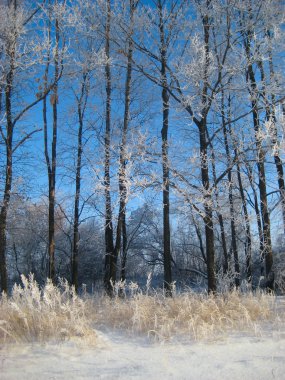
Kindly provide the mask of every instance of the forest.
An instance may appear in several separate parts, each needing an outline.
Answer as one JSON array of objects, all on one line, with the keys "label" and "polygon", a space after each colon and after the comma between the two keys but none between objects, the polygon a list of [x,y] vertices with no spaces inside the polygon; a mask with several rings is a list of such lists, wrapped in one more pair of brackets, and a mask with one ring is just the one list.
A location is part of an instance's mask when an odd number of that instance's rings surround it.
[{"label": "forest", "polygon": [[15,283],[32,272],[39,285],[48,280],[57,285],[63,278],[79,292],[103,289],[112,297],[116,282],[134,281],[140,284],[150,280],[170,297],[175,286],[206,290],[214,294],[225,289],[251,289],[284,290],[285,272],[285,182],[283,165],[285,144],[284,3],[280,0],[27,0],[0,0],[0,267],[1,291],[9,293]]}]

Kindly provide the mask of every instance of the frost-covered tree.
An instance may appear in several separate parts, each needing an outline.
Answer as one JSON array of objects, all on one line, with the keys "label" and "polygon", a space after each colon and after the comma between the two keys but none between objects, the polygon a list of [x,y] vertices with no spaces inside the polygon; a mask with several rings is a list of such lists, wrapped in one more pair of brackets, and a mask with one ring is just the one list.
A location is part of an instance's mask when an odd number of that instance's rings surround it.
[{"label": "frost-covered tree", "polygon": [[[37,93],[35,86],[31,86],[31,80],[35,74],[35,70],[40,63],[41,57],[42,47],[46,41],[39,41],[37,32],[38,18],[38,14],[41,13],[41,4],[32,6],[32,7],[25,1],[12,0],[14,1],[1,2],[1,28],[0,32],[1,48],[1,91],[2,95],[1,102],[1,138],[4,145],[5,165],[5,177],[3,185],[3,195],[1,204],[0,219],[0,263],[1,287],[3,291],[7,291],[6,245],[6,240],[7,218],[12,188],[13,176],[13,158],[17,149],[25,143],[38,129],[32,129],[18,131],[17,127],[30,110],[36,106],[51,91],[52,85],[48,85],[42,93]],[[28,94],[30,87],[32,92]]]}]

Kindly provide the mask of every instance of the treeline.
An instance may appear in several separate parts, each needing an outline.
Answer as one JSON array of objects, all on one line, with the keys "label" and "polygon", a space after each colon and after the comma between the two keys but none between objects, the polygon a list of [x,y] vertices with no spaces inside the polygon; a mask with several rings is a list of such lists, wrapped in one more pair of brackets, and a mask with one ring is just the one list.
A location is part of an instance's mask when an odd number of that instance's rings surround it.
[{"label": "treeline", "polygon": [[171,295],[173,281],[207,282],[208,292],[216,292],[220,286],[240,287],[244,281],[249,289],[260,284],[273,291],[277,277],[282,278],[283,265],[281,260],[285,226],[285,188],[283,167],[285,102],[284,83],[284,5],[279,0],[194,0],[190,2],[182,0],[128,0],[118,1],[48,0],[29,3],[24,0],[2,0],[0,8],[0,161],[1,165],[0,256],[1,289],[5,291],[24,273],[33,272],[38,279],[66,277],[78,290],[82,283],[103,282],[106,292],[112,296],[114,281],[147,274],[150,269],[155,275],[164,274],[163,285],[167,295]]}]

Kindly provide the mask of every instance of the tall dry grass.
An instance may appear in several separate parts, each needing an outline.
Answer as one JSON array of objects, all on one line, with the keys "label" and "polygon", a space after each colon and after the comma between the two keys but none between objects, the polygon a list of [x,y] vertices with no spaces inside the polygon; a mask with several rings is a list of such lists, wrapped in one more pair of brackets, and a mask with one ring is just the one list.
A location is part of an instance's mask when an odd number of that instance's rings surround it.
[{"label": "tall dry grass", "polygon": [[73,288],[69,286],[66,281],[61,281],[59,287],[54,286],[49,279],[42,290],[35,281],[31,274],[28,278],[22,276],[22,286],[18,285],[14,285],[11,297],[2,294],[0,302],[0,343],[9,342],[31,342],[35,341],[44,342],[48,340],[54,340],[56,341],[68,339],[72,337],[86,339],[89,343],[96,342],[96,334],[94,330],[91,326],[91,321],[87,311],[87,306],[85,301],[77,296]]},{"label": "tall dry grass", "polygon": [[238,291],[232,291],[225,294],[215,295],[199,294],[189,291],[179,294],[175,294],[173,298],[166,297],[161,293],[143,294],[131,283],[130,296],[122,299],[119,295],[112,299],[102,297],[94,300],[94,307],[96,311],[96,325],[109,327],[126,331],[132,334],[138,334],[147,335],[159,340],[169,340],[173,338],[182,338],[188,340],[216,339],[235,332],[241,333],[246,332],[254,335],[262,333],[263,326],[269,321],[275,321],[278,317],[274,310],[275,297],[260,292],[243,294]]},{"label": "tall dry grass", "polygon": [[[146,293],[142,292],[135,283],[116,285],[117,295],[111,299],[105,296],[85,296],[80,298],[66,282],[62,281],[59,287],[55,287],[49,280],[41,290],[31,275],[28,279],[22,276],[23,286],[14,285],[11,297],[3,295],[0,301],[0,344],[6,342],[29,342],[38,341],[43,342],[50,340],[59,341],[73,338],[79,342],[98,344],[98,340],[95,329],[117,329],[136,335],[140,334],[159,340],[168,340],[175,338],[190,340],[215,339],[222,337],[229,333],[249,332],[254,335],[260,334],[265,323],[276,321],[277,316],[274,296],[258,293],[250,293],[242,294],[236,291],[214,296],[203,294],[196,294],[190,291],[179,294],[174,294],[174,298],[167,298],[161,293],[152,291],[148,288]],[[123,298],[119,296],[125,294]]]}]

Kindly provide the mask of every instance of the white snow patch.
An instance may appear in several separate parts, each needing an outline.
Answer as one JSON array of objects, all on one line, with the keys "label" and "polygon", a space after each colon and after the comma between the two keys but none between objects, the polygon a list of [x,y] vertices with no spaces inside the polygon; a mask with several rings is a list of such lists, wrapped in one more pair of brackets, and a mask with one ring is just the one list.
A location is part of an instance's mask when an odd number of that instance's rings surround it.
[{"label": "white snow patch", "polygon": [[285,379],[285,333],[280,331],[271,332],[260,338],[238,336],[232,337],[220,342],[210,343],[151,343],[141,338],[131,338],[119,333],[110,332],[98,333],[102,344],[97,348],[92,349],[78,346],[72,342],[64,342],[60,344],[39,344],[16,346],[0,347],[0,380],[48,380],[115,379],[164,379],[206,380],[225,379],[245,379],[256,380]]}]

